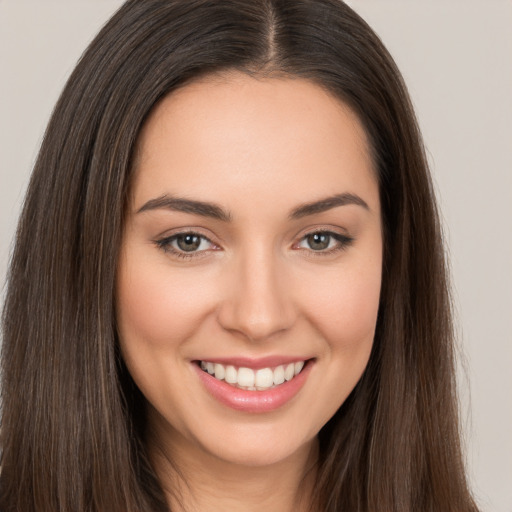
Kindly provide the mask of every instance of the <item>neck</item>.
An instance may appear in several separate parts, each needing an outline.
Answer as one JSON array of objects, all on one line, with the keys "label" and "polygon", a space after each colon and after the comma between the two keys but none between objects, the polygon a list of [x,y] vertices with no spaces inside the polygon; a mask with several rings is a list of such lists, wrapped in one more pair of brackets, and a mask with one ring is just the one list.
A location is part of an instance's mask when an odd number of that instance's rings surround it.
[{"label": "neck", "polygon": [[150,455],[160,481],[166,493],[168,502],[172,511],[181,512],[257,512],[264,510],[278,510],[282,512],[306,512],[310,510],[312,492],[316,475],[316,463],[318,452],[318,444],[316,439],[304,445],[286,459],[272,464],[254,466],[226,461],[206,452],[183,437],[174,441],[171,446],[167,443],[148,441]]}]

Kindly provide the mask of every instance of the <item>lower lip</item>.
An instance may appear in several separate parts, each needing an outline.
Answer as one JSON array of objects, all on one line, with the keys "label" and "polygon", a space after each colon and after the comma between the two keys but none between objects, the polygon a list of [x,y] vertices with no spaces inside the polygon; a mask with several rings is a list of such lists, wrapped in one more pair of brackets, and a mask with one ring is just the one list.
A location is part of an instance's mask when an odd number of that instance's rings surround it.
[{"label": "lower lip", "polygon": [[278,409],[292,400],[298,393],[306,381],[314,362],[310,359],[305,365],[301,372],[291,380],[275,387],[264,391],[250,391],[237,388],[217,379],[208,373],[202,370],[196,363],[192,363],[199,377],[209,393],[217,400],[221,403],[233,409],[249,413],[261,413],[270,412]]}]

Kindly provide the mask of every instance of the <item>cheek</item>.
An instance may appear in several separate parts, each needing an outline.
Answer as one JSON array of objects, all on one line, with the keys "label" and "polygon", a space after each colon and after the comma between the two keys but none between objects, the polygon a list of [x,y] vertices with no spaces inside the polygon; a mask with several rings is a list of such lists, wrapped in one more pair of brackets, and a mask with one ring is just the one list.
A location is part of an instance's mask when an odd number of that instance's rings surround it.
[{"label": "cheek", "polygon": [[353,281],[345,279],[340,285],[337,292],[330,294],[328,299],[322,304],[322,308],[318,310],[318,321],[327,339],[331,341],[333,348],[347,349],[356,348],[361,343],[373,341],[378,309],[380,292],[380,279],[357,279]]},{"label": "cheek", "polygon": [[381,265],[378,245],[375,254],[376,259],[372,259],[361,265],[350,262],[327,271],[317,272],[314,279],[303,276],[301,288],[302,309],[308,322],[308,327],[313,327],[312,339],[316,340],[319,355],[317,365],[314,369],[315,387],[311,389],[308,398],[310,404],[309,413],[315,420],[310,433],[315,435],[335,413],[348,397],[360,379],[368,363],[373,344],[380,298],[381,280]]},{"label": "cheek", "polygon": [[124,262],[120,269],[118,283],[117,317],[121,338],[125,343],[129,340],[138,340],[138,342],[151,344],[155,348],[166,348],[190,337],[199,323],[200,318],[207,314],[211,303],[204,279],[191,277],[188,273],[170,272],[168,267],[151,264],[138,264],[133,260]]},{"label": "cheek", "polygon": [[377,258],[370,261],[363,265],[355,265],[345,269],[338,269],[318,275],[313,283],[307,288],[315,292],[308,294],[309,307],[307,308],[310,321],[328,343],[331,351],[345,351],[347,356],[352,352],[355,356],[359,353],[369,355],[373,341],[380,299],[381,279],[381,261],[378,257],[378,248],[376,254]]},{"label": "cheek", "polygon": [[187,342],[193,337],[205,317],[211,309],[211,294],[205,286],[205,276],[195,279],[191,273],[170,271],[169,264],[159,258],[152,259],[137,249],[137,244],[132,244],[130,253],[121,258],[118,271],[116,313],[121,353],[132,377],[149,402],[155,404],[163,404],[177,401],[187,393],[180,380],[175,378],[183,366],[184,353]]},{"label": "cheek", "polygon": [[326,401],[319,407],[326,422],[343,403],[352,391],[361,377],[368,363],[373,346],[380,296],[381,275],[380,268],[375,268],[372,272],[369,268],[363,275],[344,275],[330,281],[331,292],[318,297],[314,307],[311,311],[310,321],[315,327],[323,339],[327,365],[322,368],[322,384]]}]

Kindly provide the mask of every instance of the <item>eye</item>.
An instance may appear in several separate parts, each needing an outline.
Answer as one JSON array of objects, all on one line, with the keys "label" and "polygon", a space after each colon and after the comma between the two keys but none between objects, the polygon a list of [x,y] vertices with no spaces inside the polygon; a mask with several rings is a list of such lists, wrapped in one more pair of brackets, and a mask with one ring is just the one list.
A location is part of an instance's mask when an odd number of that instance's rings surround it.
[{"label": "eye", "polygon": [[319,231],[310,233],[303,237],[297,246],[297,248],[310,250],[314,252],[329,254],[338,250],[346,249],[353,241],[354,239],[348,236],[328,231]]},{"label": "eye", "polygon": [[202,253],[209,250],[215,250],[219,248],[214,244],[205,236],[194,232],[183,232],[155,241],[156,245],[165,252],[173,254],[179,257],[192,257],[198,253]]}]

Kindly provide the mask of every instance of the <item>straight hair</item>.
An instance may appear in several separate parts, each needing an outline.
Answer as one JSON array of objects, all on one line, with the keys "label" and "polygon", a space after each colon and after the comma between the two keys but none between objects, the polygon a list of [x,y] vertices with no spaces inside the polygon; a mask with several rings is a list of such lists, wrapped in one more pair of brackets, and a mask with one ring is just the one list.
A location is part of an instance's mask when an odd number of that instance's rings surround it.
[{"label": "straight hair", "polygon": [[325,512],[413,512],[477,512],[467,484],[461,449],[455,380],[453,326],[441,227],[421,137],[404,81],[391,57],[371,28],[341,0],[128,0],[93,40],[69,79],[51,117],[30,182],[16,236],[3,315],[0,509],[4,512],[162,512],[170,510],[146,450],[144,398],[131,379],[120,356],[115,315],[116,271],[138,135],[148,116],[163,97],[193,81],[212,74],[240,71],[258,78],[309,79],[355,111],[367,133],[379,185],[384,233],[383,280],[374,346],[366,370],[350,396],[320,432],[318,475],[311,510]]}]

